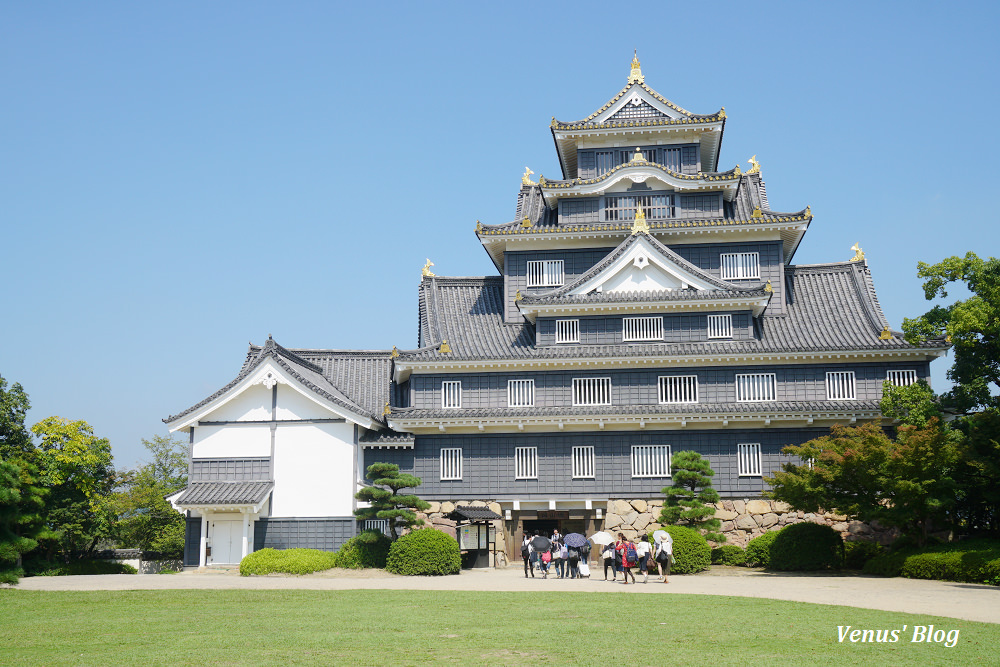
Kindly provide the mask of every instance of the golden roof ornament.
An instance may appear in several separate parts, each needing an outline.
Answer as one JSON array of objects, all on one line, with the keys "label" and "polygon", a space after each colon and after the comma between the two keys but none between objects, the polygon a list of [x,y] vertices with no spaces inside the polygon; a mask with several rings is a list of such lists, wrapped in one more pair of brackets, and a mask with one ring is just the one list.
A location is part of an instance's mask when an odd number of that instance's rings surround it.
[{"label": "golden roof ornament", "polygon": [[434,266],[434,263],[428,258],[421,272],[422,277],[434,277],[436,274],[431,271],[430,267]]},{"label": "golden roof ornament", "polygon": [[756,174],[760,173],[760,165],[756,158],[756,154],[751,157],[748,161],[751,165],[751,169],[745,173],[750,174]]},{"label": "golden roof ornament", "polygon": [[894,337],[888,326],[885,326],[880,333],[879,338],[881,340],[890,340]]},{"label": "golden roof ornament", "polygon": [[387,416],[391,414],[391,410],[389,402],[386,402],[385,404],[382,412],[383,416]]},{"label": "golden roof ornament", "polygon": [[767,293],[773,293],[773,288],[770,280],[768,280],[765,285],[763,290]]},{"label": "golden roof ornament", "polygon": [[521,181],[523,185],[530,186],[536,185],[536,183],[530,179],[530,175],[535,173],[526,166],[525,168],[525,172],[522,176]]},{"label": "golden roof ornament", "polygon": [[635,218],[631,232],[632,235],[643,233],[650,234],[650,229],[648,224],[641,204],[638,204],[636,209]]},{"label": "golden roof ornament", "polygon": [[444,354],[451,353],[451,349],[447,339],[444,339],[438,349],[439,353]]},{"label": "golden roof ornament", "polygon": [[523,228],[529,228],[532,226],[532,222],[529,217],[524,217],[520,225]]},{"label": "golden roof ornament", "polygon": [[858,242],[854,244],[851,248],[851,250],[855,251],[855,255],[848,261],[854,262],[865,261],[865,255]]},{"label": "golden roof ornament", "polygon": [[399,352],[396,346],[394,345],[391,352],[390,356],[391,358],[395,358],[399,357]]},{"label": "golden roof ornament", "polygon": [[762,218],[763,214],[760,208],[759,207],[755,207],[752,214],[752,218],[756,219],[758,218]]},{"label": "golden roof ornament", "polygon": [[812,217],[811,208],[811,206],[807,206],[806,210],[805,211],[805,216],[808,217]]},{"label": "golden roof ornament", "polygon": [[520,302],[523,298],[523,296],[520,290],[517,290],[515,296],[515,302]]},{"label": "golden roof ornament", "polygon": [[641,71],[640,63],[637,57],[637,50],[634,51],[634,55],[628,80],[629,84],[635,83],[642,84],[644,83],[644,77]]},{"label": "golden roof ornament", "polygon": [[639,147],[636,147],[635,152],[630,160],[630,163],[647,162],[646,158]]},{"label": "golden roof ornament", "polygon": [[477,219],[475,230],[477,233],[482,231],[483,229],[482,223],[478,220]]}]

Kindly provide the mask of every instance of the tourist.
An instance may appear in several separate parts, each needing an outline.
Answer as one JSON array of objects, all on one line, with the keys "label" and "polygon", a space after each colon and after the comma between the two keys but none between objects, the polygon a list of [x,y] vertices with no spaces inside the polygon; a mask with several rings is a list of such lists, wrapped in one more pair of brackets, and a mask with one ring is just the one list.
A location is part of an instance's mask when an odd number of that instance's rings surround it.
[{"label": "tourist", "polygon": [[616,545],[616,552],[621,561],[621,569],[623,573],[623,584],[628,584],[630,576],[634,585],[635,583],[635,577],[630,568],[635,566],[637,559],[637,555],[635,546],[631,541],[626,539],[623,533],[619,533],[618,537],[619,539]]},{"label": "tourist", "polygon": [[638,562],[639,568],[644,580],[643,583],[648,583],[648,561],[651,550],[647,535],[643,534],[636,546],[636,550],[638,558]]},{"label": "tourist", "polygon": [[608,582],[607,574],[610,565],[612,572],[612,581],[616,581],[617,568],[615,562],[616,553],[614,544],[609,544],[604,546],[602,553],[602,556],[604,568],[604,580]]},{"label": "tourist", "polygon": [[673,538],[668,532],[655,546],[654,557],[664,583],[668,583],[668,579],[672,557],[672,544]]},{"label": "tourist", "polygon": [[534,578],[534,565],[531,558],[533,550],[530,543],[531,539],[531,535],[527,532],[524,533],[521,549],[521,553],[524,566],[525,578],[527,578],[530,572],[531,577]]}]

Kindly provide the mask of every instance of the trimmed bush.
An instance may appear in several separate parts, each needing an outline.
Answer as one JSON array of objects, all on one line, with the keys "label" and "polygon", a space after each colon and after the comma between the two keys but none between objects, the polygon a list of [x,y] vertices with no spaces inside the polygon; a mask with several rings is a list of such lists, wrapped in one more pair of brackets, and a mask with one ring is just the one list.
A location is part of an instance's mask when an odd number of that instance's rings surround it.
[{"label": "trimmed bush", "polygon": [[772,531],[761,535],[750,540],[745,550],[746,564],[751,567],[768,567],[770,563],[770,546],[777,536],[778,531]]},{"label": "trimmed bush", "polygon": [[390,539],[379,531],[365,531],[345,542],[337,553],[337,567],[352,569],[373,568],[381,569],[386,567],[386,560],[392,543]]},{"label": "trimmed bush", "polygon": [[839,568],[843,559],[843,542],[839,533],[829,526],[808,522],[804,522],[787,526],[779,531],[769,547],[770,559],[768,567],[775,570],[788,571],[810,571]]},{"label": "trimmed bush", "polygon": [[742,566],[746,564],[746,554],[743,548],[737,545],[725,545],[711,549],[711,564],[717,565]]},{"label": "trimmed bush", "polygon": [[280,550],[265,548],[247,555],[240,563],[240,576],[263,575],[272,573],[307,574],[332,568],[336,566],[337,557],[336,553],[311,549],[298,548],[294,549]]},{"label": "trimmed bush", "polygon": [[873,558],[885,552],[885,549],[876,543],[863,541],[850,541],[844,543],[845,552],[844,565],[845,568],[855,570],[862,570],[866,563]]},{"label": "trimmed bush", "polygon": [[67,564],[54,564],[50,567],[33,571],[33,576],[65,576],[88,575],[119,574],[137,574],[137,569],[128,564],[102,560],[74,560]]},{"label": "trimmed bush", "polygon": [[899,576],[906,559],[912,552],[907,551],[903,552],[893,551],[888,551],[875,556],[870,559],[863,565],[862,570],[864,574],[892,577]]},{"label": "trimmed bush", "polygon": [[448,534],[432,528],[424,528],[411,531],[391,544],[385,566],[386,570],[395,574],[421,576],[458,574],[461,569],[461,556],[458,542]]},{"label": "trimmed bush", "polygon": [[[697,530],[683,526],[668,526],[664,528],[673,538],[673,557],[674,561],[671,565],[671,574],[687,574],[699,572],[709,568],[711,561],[711,550],[704,536]],[[649,537],[650,544],[655,543],[650,532]]]},{"label": "trimmed bush", "polygon": [[1000,541],[994,540],[979,539],[932,546],[906,557],[899,573],[904,577],[975,583],[1000,584]]}]

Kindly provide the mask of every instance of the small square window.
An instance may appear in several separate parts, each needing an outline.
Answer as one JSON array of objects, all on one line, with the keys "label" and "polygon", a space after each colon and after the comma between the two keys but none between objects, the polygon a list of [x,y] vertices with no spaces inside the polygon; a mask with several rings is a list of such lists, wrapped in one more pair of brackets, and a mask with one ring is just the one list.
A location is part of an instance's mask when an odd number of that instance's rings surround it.
[{"label": "small square window", "polygon": [[761,445],[758,443],[746,443],[742,444],[738,444],[738,476],[753,476],[757,477],[762,476],[761,469]]},{"label": "small square window", "polygon": [[463,475],[463,469],[462,448],[442,448],[440,452],[440,481],[461,480]]},{"label": "small square window", "polygon": [[449,409],[462,407],[461,399],[462,395],[461,385],[461,381],[442,381],[441,394],[442,408]]},{"label": "small square window", "polygon": [[527,287],[553,287],[562,285],[564,282],[564,260],[533,260],[527,262]]},{"label": "small square window", "polygon": [[517,380],[508,380],[508,407],[532,407],[534,404],[534,379],[521,379]]},{"label": "small square window", "polygon": [[537,458],[537,447],[515,447],[515,479],[538,479]]},{"label": "small square window", "polygon": [[732,327],[732,314],[722,314],[720,315],[708,315],[708,338],[732,338],[733,334]]},{"label": "small square window", "polygon": [[556,343],[580,343],[580,321],[577,319],[569,320],[556,320]]},{"label": "small square window", "polygon": [[889,370],[885,379],[895,386],[908,386],[913,384],[918,380],[916,370]]},{"label": "small square window", "polygon": [[826,372],[827,400],[852,400],[856,398],[855,389],[855,373],[851,371],[844,372]]},{"label": "small square window", "polygon": [[725,253],[721,254],[721,276],[723,280],[752,279],[760,279],[759,258],[759,252],[744,252],[742,253]]},{"label": "small square window", "polygon": [[575,479],[593,479],[595,476],[595,448],[592,446],[574,446],[572,449],[572,477]]},{"label": "small square window", "polygon": [[671,450],[669,445],[632,445],[631,466],[632,478],[649,477],[670,477],[670,466]]}]

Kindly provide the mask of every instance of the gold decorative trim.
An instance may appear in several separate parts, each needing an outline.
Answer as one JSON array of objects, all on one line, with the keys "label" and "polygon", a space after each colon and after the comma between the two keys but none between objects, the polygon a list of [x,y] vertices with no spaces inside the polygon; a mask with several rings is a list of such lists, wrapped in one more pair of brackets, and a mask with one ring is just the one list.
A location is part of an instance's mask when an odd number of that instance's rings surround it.
[{"label": "gold decorative trim", "polygon": [[447,354],[452,352],[451,348],[446,338],[442,342],[437,351],[442,354]]},{"label": "gold decorative trim", "polygon": [[399,357],[399,352],[396,346],[394,345],[390,354],[390,358],[395,358]]},{"label": "gold decorative trim", "polygon": [[436,274],[431,271],[430,267],[434,266],[434,264],[428,257],[424,266],[421,271],[422,277],[434,277]]},{"label": "gold decorative trim", "polygon": [[529,228],[532,226],[532,222],[529,218],[525,217],[520,224],[520,227],[525,228]]},{"label": "gold decorative trim", "polygon": [[523,296],[520,290],[517,290],[515,296],[515,302],[520,302],[523,298]]},{"label": "gold decorative trim", "polygon": [[650,228],[648,224],[641,204],[637,204],[635,219],[631,230],[631,234],[634,235],[641,233],[650,234]]},{"label": "gold decorative trim", "polygon": [[483,227],[480,221],[478,219],[476,222],[475,232],[479,233],[483,231]]},{"label": "gold decorative trim", "polygon": [[756,158],[756,154],[751,157],[748,161],[751,165],[751,169],[745,173],[749,174],[756,174],[760,173],[760,165]]},{"label": "gold decorative trim", "polygon": [[387,416],[391,414],[390,402],[386,402],[385,404],[382,412],[383,416]]},{"label": "gold decorative trim", "polygon": [[536,185],[536,183],[530,179],[530,175],[535,173],[526,166],[524,174],[522,176],[521,181],[523,185],[530,186]]},{"label": "gold decorative trim", "polygon": [[879,340],[890,340],[894,337],[888,326],[884,327],[879,336]]},{"label": "gold decorative trim", "polygon": [[863,251],[859,245],[859,243],[855,243],[851,248],[851,250],[855,251],[855,255],[848,261],[854,262],[865,261],[865,255]]},{"label": "gold decorative trim", "polygon": [[628,78],[628,84],[636,83],[640,84],[644,84],[644,77],[641,71],[640,63],[637,57],[637,49],[634,53],[634,57],[631,65],[631,69]]},{"label": "gold decorative trim", "polygon": [[767,293],[773,293],[773,288],[770,280],[768,280],[765,285],[763,290]]},{"label": "gold decorative trim", "polygon": [[760,208],[759,207],[755,207],[752,214],[752,218],[755,219],[762,218],[763,214]]}]

